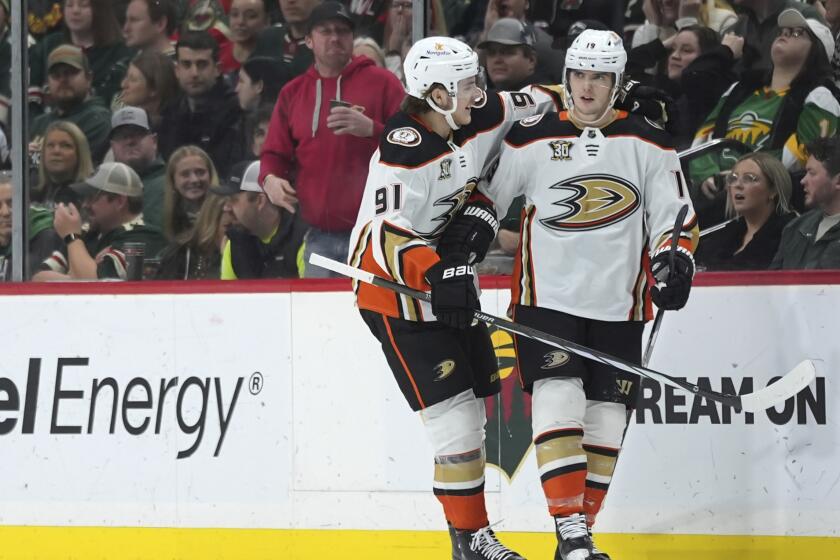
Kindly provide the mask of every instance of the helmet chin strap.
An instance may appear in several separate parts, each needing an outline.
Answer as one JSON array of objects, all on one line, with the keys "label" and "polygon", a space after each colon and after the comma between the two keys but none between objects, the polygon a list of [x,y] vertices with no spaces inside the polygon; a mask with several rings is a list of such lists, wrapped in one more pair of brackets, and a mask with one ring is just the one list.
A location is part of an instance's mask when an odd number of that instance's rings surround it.
[{"label": "helmet chin strap", "polygon": [[460,129],[460,125],[456,124],[453,118],[453,114],[457,109],[457,97],[452,97],[453,104],[452,108],[448,110],[440,108],[430,95],[426,100],[429,106],[436,112],[444,116],[446,122],[452,130],[456,130]]}]

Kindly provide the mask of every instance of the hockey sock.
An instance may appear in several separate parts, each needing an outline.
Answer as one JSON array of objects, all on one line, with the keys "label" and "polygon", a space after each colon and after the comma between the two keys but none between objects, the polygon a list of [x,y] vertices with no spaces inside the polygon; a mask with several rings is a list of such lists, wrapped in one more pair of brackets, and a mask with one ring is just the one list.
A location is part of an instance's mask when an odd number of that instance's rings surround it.
[{"label": "hockey sock", "polygon": [[464,453],[435,457],[434,493],[443,506],[446,519],[455,528],[461,530],[477,530],[489,524],[485,503],[484,484],[485,455],[483,448]]},{"label": "hockey sock", "polygon": [[537,460],[542,485],[547,501],[549,512],[552,516],[566,516],[583,511],[585,486],[587,471],[587,456],[582,447],[583,430],[576,428],[554,430],[541,434],[535,440]]},{"label": "hockey sock", "polygon": [[584,444],[583,448],[587,457],[587,470],[583,503],[587,524],[590,528],[594,525],[596,517],[601,508],[609,487],[615,468],[619,449],[595,446]]}]

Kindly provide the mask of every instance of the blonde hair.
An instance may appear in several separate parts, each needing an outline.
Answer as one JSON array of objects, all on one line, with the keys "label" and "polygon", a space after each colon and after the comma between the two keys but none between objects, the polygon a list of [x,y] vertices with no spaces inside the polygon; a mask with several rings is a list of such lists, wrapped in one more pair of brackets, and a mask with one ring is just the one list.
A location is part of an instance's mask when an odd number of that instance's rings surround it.
[{"label": "blonde hair", "polygon": [[219,250],[216,242],[219,230],[219,226],[224,209],[225,197],[208,192],[197,215],[195,223],[192,228],[181,233],[175,241],[180,245],[185,245],[203,253],[212,253]]},{"label": "blonde hair", "polygon": [[85,135],[78,126],[71,122],[59,120],[48,125],[43,136],[40,151],[40,162],[38,172],[38,183],[33,193],[37,197],[44,196],[51,180],[45,168],[45,154],[48,136],[55,131],[61,131],[70,136],[76,151],[77,164],[72,179],[75,183],[86,179],[92,175],[94,170],[89,144]]},{"label": "blonde hair", "polygon": [[378,59],[374,61],[379,67],[385,67],[385,52],[375,40],[370,37],[364,36],[362,37],[358,37],[354,40],[353,47],[354,52],[360,46],[367,47],[374,51]]},{"label": "blonde hair", "polygon": [[[792,181],[786,168],[776,157],[764,152],[754,152],[740,157],[732,168],[744,161],[753,161],[759,168],[766,181],[768,189],[776,198],[775,210],[776,215],[783,215],[791,212],[790,201],[792,193]],[[731,200],[731,196],[727,192],[726,201],[726,215],[731,218],[736,216]]]},{"label": "blonde hair", "polygon": [[192,225],[184,205],[183,199],[175,187],[175,173],[178,165],[185,157],[196,156],[201,158],[208,170],[210,177],[210,186],[219,186],[219,178],[213,161],[205,151],[195,145],[186,145],[175,150],[169,158],[166,169],[166,188],[164,194],[163,225],[164,233],[168,239],[174,239],[180,234],[190,229]]}]

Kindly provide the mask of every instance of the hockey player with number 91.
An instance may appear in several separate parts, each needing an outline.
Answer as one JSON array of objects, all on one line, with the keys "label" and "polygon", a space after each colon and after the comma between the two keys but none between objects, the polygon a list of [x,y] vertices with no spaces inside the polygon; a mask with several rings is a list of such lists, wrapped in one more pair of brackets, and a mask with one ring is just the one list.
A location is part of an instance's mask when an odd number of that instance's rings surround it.
[{"label": "hockey player with number 91", "polygon": [[[640,363],[643,325],[651,316],[650,297],[662,309],[679,309],[686,304],[694,271],[692,252],[697,244],[698,231],[677,155],[666,132],[646,118],[613,109],[627,59],[620,37],[611,31],[585,30],[567,50],[563,87],[566,111],[535,116],[518,122],[505,137],[498,164],[488,184],[481,184],[439,241],[443,260],[451,254],[484,256],[489,235],[476,235],[476,231],[490,232],[480,215],[505,213],[514,197],[525,195],[520,242],[513,277],[511,313],[515,321],[635,363]],[[590,531],[611,482],[628,416],[639,389],[639,378],[524,337],[515,336],[517,363],[522,387],[532,394],[532,426],[540,479],[558,539],[555,560],[608,560],[608,555],[594,547]],[[679,234],[676,252],[670,248],[676,217],[686,203],[690,210]]]},{"label": "hockey player with number 91", "polygon": [[[431,290],[431,305],[365,283],[354,286],[361,315],[379,342],[399,387],[411,408],[419,413],[434,450],[434,493],[442,505],[449,526],[453,560],[518,560],[523,558],[500,543],[489,526],[484,497],[484,427],[486,420],[483,398],[499,393],[500,386],[496,357],[485,325],[470,325],[478,300],[475,278],[465,256],[451,254],[441,260],[436,251],[437,240],[474,190],[484,169],[514,122],[555,106],[546,96],[539,106],[528,92],[486,94],[478,80],[480,73],[477,55],[464,43],[444,36],[419,40],[407,54],[404,65],[408,94],[399,112],[387,122],[378,151],[374,152],[356,226],[351,235],[349,264],[420,290]],[[484,215],[489,244],[499,224],[489,213]]]}]

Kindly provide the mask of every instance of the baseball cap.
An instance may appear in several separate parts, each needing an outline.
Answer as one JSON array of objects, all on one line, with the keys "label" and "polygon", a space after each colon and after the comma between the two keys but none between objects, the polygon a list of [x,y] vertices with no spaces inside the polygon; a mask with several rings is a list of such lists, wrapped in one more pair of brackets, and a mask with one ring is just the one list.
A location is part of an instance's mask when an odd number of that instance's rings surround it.
[{"label": "baseball cap", "polygon": [[89,67],[87,59],[82,49],[74,45],[66,44],[62,44],[54,49],[48,56],[47,67],[48,71],[58,64],[65,64],[78,69],[87,71]]},{"label": "baseball cap", "polygon": [[500,18],[493,25],[488,32],[485,41],[476,46],[479,48],[487,48],[491,43],[495,43],[505,45],[522,45],[533,47],[536,41],[533,31],[523,22],[514,18]]},{"label": "baseball cap", "polygon": [[329,20],[339,20],[343,21],[349,25],[351,30],[355,30],[355,23],[347,9],[343,4],[333,0],[329,0],[316,6],[312,11],[309,19],[307,23],[307,33],[311,33],[314,26]]},{"label": "baseball cap", "polygon": [[113,113],[111,120],[111,135],[113,135],[114,131],[121,127],[130,126],[140,128],[151,132],[147,113],[144,109],[132,106],[126,106]]},{"label": "baseball cap", "polygon": [[210,187],[210,191],[223,196],[230,196],[242,192],[252,192],[261,193],[263,192],[258,182],[260,170],[260,163],[258,159],[253,161],[243,161],[236,164],[232,167],[227,181],[222,185]]},{"label": "baseball cap", "polygon": [[825,24],[818,20],[810,17],[806,18],[806,16],[796,8],[789,8],[782,11],[779,15],[777,21],[778,27],[804,27],[810,30],[811,32],[823,46],[829,61],[834,56],[835,41],[830,29]]},{"label": "baseball cap", "polygon": [[99,191],[132,197],[141,197],[143,193],[143,185],[141,179],[133,169],[124,163],[116,162],[105,162],[100,165],[92,176],[82,182],[73,184],[71,188],[82,196],[89,196]]}]

